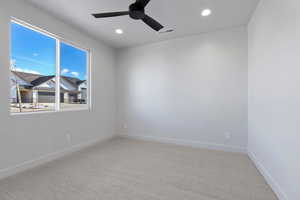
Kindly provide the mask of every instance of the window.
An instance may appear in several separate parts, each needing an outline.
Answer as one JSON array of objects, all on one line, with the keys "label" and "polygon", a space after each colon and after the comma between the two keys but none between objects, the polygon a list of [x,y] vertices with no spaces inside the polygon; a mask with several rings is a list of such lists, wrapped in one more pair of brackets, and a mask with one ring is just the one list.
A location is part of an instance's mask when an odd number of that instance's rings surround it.
[{"label": "window", "polygon": [[89,51],[69,43],[57,37],[21,22],[13,20],[11,23],[11,62],[10,67],[11,71],[10,76],[10,107],[11,113],[18,113],[50,111],[59,111],[85,109],[89,109]]},{"label": "window", "polygon": [[82,108],[86,107],[87,103],[87,96],[88,98],[87,89],[88,86],[87,81],[87,67],[88,55],[86,51],[80,49],[63,42],[60,42],[60,64],[61,68],[60,75],[60,80],[61,90],[60,92],[61,96],[60,100],[61,104],[61,109],[66,110],[76,108]]}]

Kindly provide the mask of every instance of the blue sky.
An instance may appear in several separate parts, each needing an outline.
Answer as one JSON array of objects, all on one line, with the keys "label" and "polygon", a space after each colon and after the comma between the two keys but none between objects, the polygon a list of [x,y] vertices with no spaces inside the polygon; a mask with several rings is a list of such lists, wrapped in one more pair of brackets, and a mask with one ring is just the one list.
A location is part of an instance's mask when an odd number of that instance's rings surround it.
[{"label": "blue sky", "polygon": [[[56,49],[56,40],[47,36],[24,27],[18,24],[11,22],[11,62],[15,65],[15,70],[20,71],[45,75],[55,75]],[[61,43],[61,75],[68,76],[78,78],[82,80],[86,80],[86,73],[87,53],[77,48],[75,48],[65,43]]]}]

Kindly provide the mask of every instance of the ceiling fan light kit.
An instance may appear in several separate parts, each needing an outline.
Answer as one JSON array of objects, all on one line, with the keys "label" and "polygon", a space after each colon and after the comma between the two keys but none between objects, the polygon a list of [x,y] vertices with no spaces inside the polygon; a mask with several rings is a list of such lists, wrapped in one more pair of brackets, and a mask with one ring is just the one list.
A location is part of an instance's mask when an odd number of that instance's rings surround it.
[{"label": "ceiling fan light kit", "polygon": [[103,13],[91,14],[96,18],[102,18],[113,17],[129,15],[132,19],[137,20],[141,20],[146,24],[156,31],[159,31],[165,27],[151,17],[146,14],[145,12],[145,8],[150,1],[151,0],[135,0],[137,1],[129,6],[129,11],[113,12],[107,13]]}]

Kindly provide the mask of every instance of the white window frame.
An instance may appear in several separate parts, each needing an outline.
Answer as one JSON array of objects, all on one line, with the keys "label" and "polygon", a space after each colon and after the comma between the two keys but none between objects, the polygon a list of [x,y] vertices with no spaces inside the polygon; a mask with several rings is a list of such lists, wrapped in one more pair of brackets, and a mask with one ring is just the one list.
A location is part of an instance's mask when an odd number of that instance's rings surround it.
[{"label": "white window frame", "polygon": [[[10,111],[11,116],[12,115],[29,115],[33,114],[54,113],[62,112],[83,111],[91,111],[92,107],[91,88],[91,71],[92,65],[91,61],[92,59],[91,50],[88,48],[83,47],[83,46],[71,41],[64,38],[51,33],[43,29],[30,24],[22,20],[12,17],[11,18],[10,23],[15,23],[29,29],[42,34],[55,40],[56,42],[56,65],[55,84],[56,82],[55,91],[55,109],[53,110],[47,111],[25,112],[21,112],[15,113]],[[64,43],[71,46],[75,48],[77,48],[87,53],[87,67],[86,65],[87,72],[86,77],[87,75],[87,103],[86,108],[82,108],[66,109],[61,110],[60,104],[60,87],[61,69],[60,62],[61,58],[60,51],[60,43]]]}]

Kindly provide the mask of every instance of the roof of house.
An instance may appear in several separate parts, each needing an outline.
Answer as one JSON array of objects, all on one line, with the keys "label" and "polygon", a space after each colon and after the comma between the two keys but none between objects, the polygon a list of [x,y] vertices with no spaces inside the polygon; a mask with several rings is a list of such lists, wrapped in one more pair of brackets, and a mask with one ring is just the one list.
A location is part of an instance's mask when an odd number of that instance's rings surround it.
[{"label": "roof of house", "polygon": [[42,75],[27,73],[15,71],[12,71],[12,73],[13,73],[23,80],[30,84],[32,84],[33,81],[41,77],[43,77]]},{"label": "roof of house", "polygon": [[[34,87],[42,84],[54,78],[55,77],[54,75],[50,76],[46,76],[37,74],[34,74],[22,72],[12,71],[13,75],[14,74],[26,82]],[[67,81],[73,86],[76,88],[82,83],[86,81],[85,80],[81,80],[77,78],[65,76],[62,76],[62,78],[63,78]]]},{"label": "roof of house", "polygon": [[42,76],[36,79],[31,82],[32,85],[35,86],[41,85],[41,84],[46,82],[54,78],[56,76]]},{"label": "roof of house", "polygon": [[63,78],[73,85],[75,86],[79,85],[77,84],[80,80],[77,78],[70,77],[64,76],[61,77]]}]

